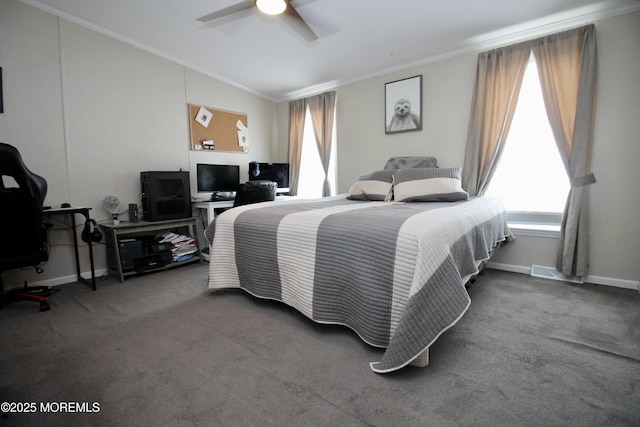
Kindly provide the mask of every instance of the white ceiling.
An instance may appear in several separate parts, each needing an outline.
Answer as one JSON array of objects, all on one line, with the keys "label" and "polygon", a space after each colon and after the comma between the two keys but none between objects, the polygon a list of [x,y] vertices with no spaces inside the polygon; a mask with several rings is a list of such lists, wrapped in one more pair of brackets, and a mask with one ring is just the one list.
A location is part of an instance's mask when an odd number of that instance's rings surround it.
[{"label": "white ceiling", "polygon": [[297,10],[320,38],[312,44],[304,42],[276,20],[260,15],[257,11],[240,18],[216,25],[201,24],[197,18],[234,4],[240,0],[20,0],[26,3],[111,36],[272,100],[287,100],[327,88],[469,52],[493,47],[586,23],[598,19],[640,9],[640,0],[342,0],[297,0]]}]

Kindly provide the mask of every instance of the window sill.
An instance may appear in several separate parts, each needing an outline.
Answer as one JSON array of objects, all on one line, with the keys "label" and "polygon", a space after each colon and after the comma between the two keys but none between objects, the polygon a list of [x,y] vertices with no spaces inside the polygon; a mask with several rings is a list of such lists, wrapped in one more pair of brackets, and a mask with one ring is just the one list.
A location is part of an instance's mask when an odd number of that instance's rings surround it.
[{"label": "window sill", "polygon": [[534,223],[529,223],[509,222],[508,225],[511,231],[517,236],[528,236],[548,238],[559,238],[560,234],[560,225],[554,225]]},{"label": "window sill", "polygon": [[550,238],[559,238],[560,234],[562,215],[561,213],[513,211],[509,211],[507,217],[508,224],[512,232],[516,235]]}]

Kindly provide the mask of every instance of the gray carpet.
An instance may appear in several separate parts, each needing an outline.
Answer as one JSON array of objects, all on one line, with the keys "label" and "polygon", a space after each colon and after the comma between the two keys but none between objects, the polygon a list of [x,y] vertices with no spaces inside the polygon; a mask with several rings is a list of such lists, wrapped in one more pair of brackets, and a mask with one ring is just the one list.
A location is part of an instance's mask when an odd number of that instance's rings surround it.
[{"label": "gray carpet", "polygon": [[[367,363],[378,359],[382,351],[364,345],[352,331],[338,326],[318,325],[278,303],[258,300],[240,291],[206,291],[207,265],[195,265],[128,279],[122,284],[112,279],[101,280],[95,293],[83,284],[64,285],[61,292],[51,297],[52,311],[39,314],[36,304],[18,303],[0,309],[0,402],[35,403],[36,413],[0,413],[0,426],[60,425],[111,426],[335,426],[498,426],[638,426],[640,417],[640,297],[637,291],[549,281],[489,269],[470,289],[473,304],[465,316],[433,345],[428,368],[409,368],[387,375],[374,374]],[[69,401],[76,412],[61,411]]]}]

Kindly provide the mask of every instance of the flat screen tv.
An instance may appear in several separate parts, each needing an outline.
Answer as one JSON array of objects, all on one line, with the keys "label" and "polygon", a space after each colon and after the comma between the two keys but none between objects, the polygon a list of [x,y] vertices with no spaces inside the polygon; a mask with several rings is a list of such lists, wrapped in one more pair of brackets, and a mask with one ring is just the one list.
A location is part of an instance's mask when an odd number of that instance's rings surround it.
[{"label": "flat screen tv", "polygon": [[240,181],[240,173],[238,165],[208,164],[197,164],[197,189],[198,193],[211,193],[211,198],[214,199],[218,196],[218,193],[229,193],[237,191]]},{"label": "flat screen tv", "polygon": [[276,182],[278,189],[289,189],[289,163],[271,163],[251,162],[249,165],[249,180],[268,180]]},{"label": "flat screen tv", "polygon": [[187,218],[192,216],[189,171],[146,171],[140,173],[141,187],[142,191],[141,200],[143,211],[143,220],[148,221],[159,221],[172,219]]}]

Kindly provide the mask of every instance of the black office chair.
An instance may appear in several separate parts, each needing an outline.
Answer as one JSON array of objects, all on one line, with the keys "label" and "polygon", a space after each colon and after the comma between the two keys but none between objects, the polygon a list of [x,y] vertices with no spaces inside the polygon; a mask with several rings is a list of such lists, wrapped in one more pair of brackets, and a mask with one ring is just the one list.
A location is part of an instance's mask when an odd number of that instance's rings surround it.
[{"label": "black office chair", "polygon": [[[275,200],[276,195],[277,185],[275,182],[267,180],[256,180],[240,184],[237,188],[233,206],[236,207],[249,204]],[[206,241],[210,246],[213,241],[215,230],[215,218],[205,229],[204,233]]]},{"label": "black office chair", "polygon": [[239,186],[236,192],[234,203],[234,207],[255,203],[275,200],[276,195],[277,185],[275,182],[267,180],[257,180],[253,181],[249,181]]},{"label": "black office chair", "polygon": [[43,203],[47,190],[47,183],[45,179],[31,172],[26,166],[16,148],[4,143],[0,143],[0,233],[2,240],[0,247],[0,307],[9,303],[22,300],[27,300],[39,302],[41,312],[51,309],[46,299],[55,291],[47,286],[27,286],[26,281],[22,287],[12,289],[5,292],[1,274],[5,271],[12,269],[28,267],[35,267],[37,271],[42,272],[37,266],[48,259],[49,253],[47,234],[49,229],[43,222]]}]

